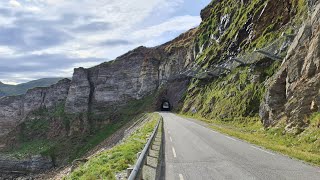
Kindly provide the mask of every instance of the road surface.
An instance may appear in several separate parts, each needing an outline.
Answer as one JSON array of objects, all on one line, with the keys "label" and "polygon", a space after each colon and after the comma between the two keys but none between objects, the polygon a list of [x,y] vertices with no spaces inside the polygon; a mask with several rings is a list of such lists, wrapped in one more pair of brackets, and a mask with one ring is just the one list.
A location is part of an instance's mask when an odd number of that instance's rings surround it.
[{"label": "road surface", "polygon": [[165,141],[165,158],[163,170],[163,179],[170,180],[222,180],[226,179],[231,180],[249,180],[253,179],[270,180],[320,180],[320,169],[301,162],[297,160],[293,160],[287,157],[258,147],[231,137],[221,134],[196,123],[171,113],[161,113],[164,119]]}]

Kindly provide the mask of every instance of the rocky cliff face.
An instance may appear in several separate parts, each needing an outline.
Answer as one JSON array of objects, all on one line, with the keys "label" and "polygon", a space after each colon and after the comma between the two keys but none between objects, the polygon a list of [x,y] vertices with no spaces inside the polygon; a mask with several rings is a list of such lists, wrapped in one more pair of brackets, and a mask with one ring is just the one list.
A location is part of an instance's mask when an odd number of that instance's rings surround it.
[{"label": "rocky cliff face", "polygon": [[[319,64],[319,8],[318,1],[290,0],[271,0],[267,1],[259,0],[228,0],[224,1],[214,0],[201,13],[202,22],[198,28],[192,29],[166,44],[153,48],[139,47],[113,60],[88,69],[76,68],[71,81],[66,79],[47,88],[36,88],[28,91],[25,95],[0,98],[0,148],[17,141],[22,137],[28,140],[38,139],[69,138],[77,138],[84,134],[89,134],[106,125],[116,118],[111,120],[107,118],[118,108],[125,106],[128,102],[139,100],[149,95],[156,97],[155,108],[160,107],[162,101],[169,101],[174,109],[212,119],[235,120],[246,117],[255,118],[260,114],[265,127],[276,125],[281,119],[285,119],[289,129],[309,125],[305,118],[314,112],[319,111],[320,102],[319,97],[320,79]],[[313,13],[308,22],[299,30],[302,23],[308,11]],[[185,70],[189,70],[189,75],[184,74]]]},{"label": "rocky cliff face", "polygon": [[261,104],[260,115],[265,126],[275,125],[281,120],[285,120],[287,124],[287,129],[292,129],[299,130],[297,129],[305,127],[309,124],[307,118],[313,113],[319,111],[320,101],[320,5],[317,5],[308,19],[300,29],[285,59],[276,75],[273,76],[271,80],[263,103]]},{"label": "rocky cliff face", "polygon": [[[140,99],[152,93],[161,87],[166,85],[171,79],[185,69],[186,66],[193,60],[188,50],[188,46],[178,47],[179,40],[190,41],[184,35],[167,44],[154,48],[139,47],[116,59],[88,69],[79,68],[75,69],[68,95],[66,100],[65,109],[67,113],[77,115],[82,114],[72,121],[71,127],[83,126],[82,130],[89,128],[88,124],[95,124],[89,121],[103,118],[108,111],[108,109],[123,105],[128,101]],[[178,99],[182,96],[180,92]]]},{"label": "rocky cliff face", "polygon": [[[40,118],[33,113],[44,108],[48,112],[54,112],[63,105],[63,114],[68,115],[69,119],[54,117],[50,119],[46,118],[51,127],[53,119],[60,119],[61,123],[68,123],[64,128],[67,132],[61,134],[62,136],[89,132],[93,126],[99,126],[99,123],[105,124],[105,114],[111,111],[107,110],[120,106],[125,105],[128,101],[140,99],[152,93],[169,82],[175,82],[172,78],[184,70],[193,59],[190,50],[190,43],[196,30],[191,30],[171,42],[165,44],[154,48],[139,47],[116,59],[88,69],[81,68],[76,68],[71,81],[66,79],[58,83],[47,88],[35,88],[28,91],[25,95],[0,98],[0,128],[1,132],[0,137],[3,137],[13,130],[18,133],[22,123],[26,121],[33,121]],[[182,95],[181,91],[177,96],[174,91],[170,91],[169,95],[162,95],[169,99],[174,96],[174,101],[181,99]],[[186,88],[186,83],[183,85],[182,90]],[[57,123],[53,123],[54,127],[58,127]],[[45,116],[49,117],[49,113]]]},{"label": "rocky cliff face", "polygon": [[0,137],[6,135],[11,131],[27,117],[29,113],[40,108],[45,108],[49,109],[52,108],[60,103],[64,102],[67,96],[70,84],[70,80],[64,79],[53,85],[49,87],[30,89],[25,95],[4,97],[0,98]]},{"label": "rocky cliff face", "polygon": [[29,159],[19,159],[11,157],[4,156],[0,156],[0,170],[1,174],[0,175],[0,179],[15,179],[19,177],[20,176],[27,175],[31,173],[37,173],[42,172],[53,167],[53,164],[51,159],[40,156],[34,156]]},{"label": "rocky cliff face", "polygon": [[[201,12],[202,22],[195,37],[194,50],[198,65],[207,70],[214,69],[209,67],[220,67],[230,69],[218,75],[206,74],[206,78],[191,81],[183,107],[183,112],[197,115],[208,118],[235,122],[237,118],[248,118],[260,116],[264,127],[276,126],[280,122],[286,123],[286,131],[300,132],[309,125],[308,120],[311,114],[319,112],[319,29],[319,1],[296,1],[292,0],[278,1],[274,0],[266,1],[242,1],[238,4],[233,0],[227,1],[214,1]],[[227,6],[231,4],[237,4],[237,6]]]},{"label": "rocky cliff face", "polygon": [[299,26],[306,13],[306,3],[299,4],[298,1],[291,0],[279,1],[275,0],[265,1],[242,1],[228,0],[226,1],[213,1],[201,12],[202,22],[198,28],[193,45],[193,51],[196,59],[197,65],[195,69],[200,68],[199,74],[199,78],[192,80],[187,91],[182,110],[185,113],[195,114],[206,118],[230,120],[241,117],[254,117],[258,115],[260,102],[265,91],[265,81],[275,72],[280,63],[278,60],[285,56],[287,50],[292,41],[291,37]]}]

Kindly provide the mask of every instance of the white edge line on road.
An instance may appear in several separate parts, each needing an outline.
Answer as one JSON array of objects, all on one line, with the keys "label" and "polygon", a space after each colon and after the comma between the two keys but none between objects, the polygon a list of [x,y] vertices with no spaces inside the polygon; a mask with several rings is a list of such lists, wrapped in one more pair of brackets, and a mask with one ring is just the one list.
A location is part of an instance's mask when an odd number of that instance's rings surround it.
[{"label": "white edge line on road", "polygon": [[179,174],[179,178],[180,180],[184,180],[184,178],[182,174]]},{"label": "white edge line on road", "polygon": [[234,141],[238,141],[237,140],[228,136],[225,136],[225,137]]},{"label": "white edge line on road", "polygon": [[208,130],[210,130],[214,133],[219,134],[221,134],[211,129]]},{"label": "white edge line on road", "polygon": [[170,136],[170,140],[172,143],[172,138]]},{"label": "white edge line on road", "polygon": [[267,153],[271,155],[276,155],[273,153],[269,152],[257,147],[253,146],[250,146],[253,148],[261,151]]},{"label": "white edge line on road", "polygon": [[175,147],[172,147],[173,155],[175,159],[177,157],[176,152],[174,148]]}]

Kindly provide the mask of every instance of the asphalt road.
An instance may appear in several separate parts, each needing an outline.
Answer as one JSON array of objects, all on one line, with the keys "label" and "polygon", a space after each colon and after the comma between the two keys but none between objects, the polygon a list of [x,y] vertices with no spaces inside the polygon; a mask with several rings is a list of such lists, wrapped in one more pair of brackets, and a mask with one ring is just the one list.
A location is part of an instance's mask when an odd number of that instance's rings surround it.
[{"label": "asphalt road", "polygon": [[306,164],[297,160],[294,160],[282,155],[260,148],[256,146],[225,135],[221,134],[192,121],[178,116],[171,113],[161,113],[164,119],[165,141],[165,165],[163,171],[165,172],[164,177],[167,180],[222,180],[226,179],[231,180],[249,180],[253,179],[270,180],[320,180],[320,169]]}]

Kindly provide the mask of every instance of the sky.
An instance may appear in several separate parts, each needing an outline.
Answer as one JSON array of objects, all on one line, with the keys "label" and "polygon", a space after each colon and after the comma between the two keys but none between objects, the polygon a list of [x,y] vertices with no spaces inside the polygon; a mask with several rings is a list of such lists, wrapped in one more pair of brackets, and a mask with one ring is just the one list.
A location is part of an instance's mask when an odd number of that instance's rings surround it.
[{"label": "sky", "polygon": [[151,47],[162,44],[170,40],[191,28],[198,26],[201,21],[200,14],[200,10],[209,4],[210,0],[1,0],[0,5],[0,81],[10,84],[15,84],[37,79],[48,77],[71,77],[75,67],[84,67],[88,68],[106,61],[112,60],[121,55],[141,45]]}]

